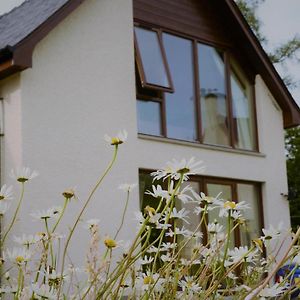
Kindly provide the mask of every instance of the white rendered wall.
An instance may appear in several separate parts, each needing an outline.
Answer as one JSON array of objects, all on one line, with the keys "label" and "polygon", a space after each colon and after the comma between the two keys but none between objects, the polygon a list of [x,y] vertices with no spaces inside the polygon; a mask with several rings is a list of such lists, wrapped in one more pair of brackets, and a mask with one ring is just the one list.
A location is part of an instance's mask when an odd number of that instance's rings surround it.
[{"label": "white rendered wall", "polygon": [[[256,82],[256,93],[260,149],[261,155],[218,150],[189,143],[172,143],[160,139],[150,140],[139,138],[137,134],[134,64],[134,54],[132,32],[132,0],[90,0],[85,2],[37,45],[33,57],[33,68],[22,72],[20,76],[12,78],[3,83],[2,96],[9,100],[5,101],[6,129],[2,152],[2,183],[11,181],[7,175],[11,168],[25,165],[38,170],[41,175],[29,184],[23,207],[23,213],[14,232],[31,232],[37,230],[37,223],[29,221],[26,215],[35,209],[46,208],[63,203],[62,190],[74,186],[80,200],[70,204],[67,214],[67,219],[61,227],[61,231],[67,231],[67,227],[75,217],[88,192],[111,158],[113,148],[103,140],[104,133],[113,134],[124,127],[129,133],[128,142],[121,146],[117,163],[96,195],[83,219],[100,218],[101,235],[109,234],[113,235],[120,222],[126,195],[117,188],[120,183],[138,183],[138,168],[156,169],[163,166],[167,160],[195,157],[204,161],[207,168],[206,175],[263,182],[263,193],[265,224],[277,224],[281,218],[288,227],[290,225],[288,203],[279,193],[287,193],[282,114],[273,104],[272,98],[259,76]],[[139,210],[138,190],[136,189],[131,198],[125,226],[120,238],[128,240],[136,230],[132,212]],[[76,246],[72,256],[76,261],[84,258],[83,250],[88,239],[82,234],[83,230],[81,224],[72,243]]]},{"label": "white rendered wall", "polygon": [[0,15],[1,15],[10,11],[17,6],[21,5],[25,0],[1,0],[0,3]]}]

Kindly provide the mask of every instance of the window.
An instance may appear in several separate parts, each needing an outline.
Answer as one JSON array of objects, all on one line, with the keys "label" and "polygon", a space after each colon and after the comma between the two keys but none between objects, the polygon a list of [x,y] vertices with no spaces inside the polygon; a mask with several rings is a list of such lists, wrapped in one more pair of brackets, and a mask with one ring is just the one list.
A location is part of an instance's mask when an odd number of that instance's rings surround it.
[{"label": "window", "polygon": [[[221,198],[225,200],[237,202],[244,201],[249,204],[251,208],[243,211],[243,217],[245,221],[243,225],[238,227],[232,235],[230,247],[245,245],[251,246],[252,240],[260,236],[263,224],[262,215],[262,204],[260,190],[260,183],[224,179],[209,177],[201,177],[195,176],[188,182],[183,183],[191,185],[195,192],[203,191],[208,196],[216,197],[220,192],[222,193]],[[148,171],[140,171],[140,178],[139,186],[140,190],[140,206],[142,210],[148,205],[154,208],[156,208],[158,204],[158,200],[147,194],[145,192],[152,189],[152,178]],[[190,214],[188,219],[189,223],[181,223],[177,224],[178,227],[182,227],[182,225],[193,233],[199,224],[201,216],[200,215]],[[219,218],[219,209],[209,210],[207,222],[213,223],[216,220],[226,228],[225,219]],[[177,210],[184,208],[190,212],[194,210],[197,204],[193,202],[184,204],[179,200],[176,202]],[[192,255],[193,245],[195,241],[191,240],[186,246],[183,252],[183,256],[188,258]],[[203,243],[206,244],[207,238],[207,234],[205,226],[201,230],[203,234]],[[159,235],[159,231],[154,230],[152,238],[153,240]],[[166,182],[159,183],[163,186]]]},{"label": "window", "polygon": [[136,65],[138,132],[144,134],[176,139],[253,151],[257,151],[253,90],[253,86],[226,49],[218,48],[203,43],[198,40],[176,35],[157,29],[150,29],[135,26]]}]

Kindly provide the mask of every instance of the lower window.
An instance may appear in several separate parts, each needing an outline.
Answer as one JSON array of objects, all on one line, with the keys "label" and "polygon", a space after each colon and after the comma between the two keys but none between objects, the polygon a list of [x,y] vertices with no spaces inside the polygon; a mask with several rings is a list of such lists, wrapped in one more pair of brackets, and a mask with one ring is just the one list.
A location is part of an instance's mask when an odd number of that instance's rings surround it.
[{"label": "lower window", "polygon": [[[196,193],[204,192],[207,196],[216,197],[221,193],[220,197],[226,201],[240,202],[244,201],[252,208],[243,210],[244,225],[238,227],[233,233],[231,239],[231,248],[242,246],[250,246],[253,240],[261,235],[261,229],[263,226],[263,218],[261,192],[261,184],[254,182],[244,181],[223,179],[211,177],[201,177],[195,176],[190,179],[190,181],[183,183],[191,186]],[[152,189],[152,178],[149,171],[140,171],[139,181],[140,195],[140,205],[142,212],[147,205],[156,208],[158,200],[150,195],[145,193]],[[193,232],[198,226],[201,218],[201,214],[198,216],[192,213],[188,217],[188,223],[179,220],[179,228],[184,224],[184,228]],[[226,228],[225,219],[219,217],[219,210],[215,209],[208,212],[206,223],[212,223],[216,221]],[[179,199],[176,203],[177,211],[183,208],[189,211],[194,211],[198,204],[193,202],[182,203]],[[193,239],[186,246],[182,254],[187,258],[191,255],[193,247]],[[202,242],[206,245],[207,237],[207,233],[206,226],[202,226],[198,233],[202,232]],[[167,184],[164,182],[156,183],[155,181],[154,185],[159,184],[163,186]]]}]

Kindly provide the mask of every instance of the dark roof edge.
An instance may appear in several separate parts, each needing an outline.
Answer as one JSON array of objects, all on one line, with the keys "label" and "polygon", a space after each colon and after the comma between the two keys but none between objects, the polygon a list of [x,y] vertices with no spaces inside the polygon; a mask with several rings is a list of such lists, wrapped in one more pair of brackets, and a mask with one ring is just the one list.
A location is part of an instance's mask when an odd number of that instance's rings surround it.
[{"label": "dark roof edge", "polygon": [[[271,91],[275,90],[274,89],[274,83],[277,90],[277,95],[276,100],[280,106],[283,111],[284,121],[284,127],[288,128],[300,125],[300,109],[295,101],[281,78],[255,35],[247,22],[241,12],[236,3],[232,0],[225,0],[225,2],[237,21],[240,27],[247,38],[255,50],[256,54],[258,58],[261,62],[265,72],[264,80],[266,84]],[[268,80],[265,80],[267,76]]]},{"label": "dark roof edge", "polygon": [[69,0],[60,8],[48,18],[40,25],[33,31],[17,44],[13,46],[8,46],[4,49],[0,49],[0,65],[6,64],[6,61],[10,61],[12,59],[12,64],[9,68],[9,70],[0,70],[0,79],[6,78],[7,74],[10,75],[17,71],[32,67],[32,57],[33,51],[37,43],[41,40],[54,28],[81,4],[86,0]]}]

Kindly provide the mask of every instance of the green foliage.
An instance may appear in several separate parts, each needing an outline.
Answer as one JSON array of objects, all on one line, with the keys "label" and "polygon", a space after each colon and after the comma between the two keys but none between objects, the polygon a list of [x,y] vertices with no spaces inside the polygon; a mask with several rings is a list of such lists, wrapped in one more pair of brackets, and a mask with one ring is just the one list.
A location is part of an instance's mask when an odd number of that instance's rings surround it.
[{"label": "green foliage", "polygon": [[298,128],[294,128],[286,130],[286,139],[287,161],[288,184],[289,186],[289,196],[291,216],[292,227],[296,228],[300,226],[300,171],[299,173],[300,165],[300,127],[296,127]]}]

